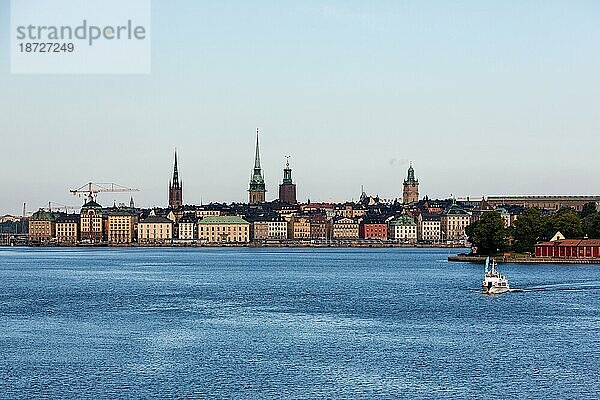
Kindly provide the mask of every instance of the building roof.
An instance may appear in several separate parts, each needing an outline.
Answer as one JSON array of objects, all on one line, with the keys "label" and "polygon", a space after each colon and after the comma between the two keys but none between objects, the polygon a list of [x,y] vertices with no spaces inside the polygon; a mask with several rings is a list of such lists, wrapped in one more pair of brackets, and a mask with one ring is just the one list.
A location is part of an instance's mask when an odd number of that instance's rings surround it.
[{"label": "building roof", "polygon": [[162,216],[151,215],[144,219],[139,222],[140,224],[143,223],[167,223],[171,224],[174,222]]},{"label": "building roof", "polygon": [[57,223],[79,223],[80,219],[80,215],[78,214],[61,214],[56,220]]},{"label": "building roof", "polygon": [[197,222],[197,218],[193,215],[185,214],[180,218],[178,222],[179,224],[184,223],[195,223]]},{"label": "building roof", "polygon": [[217,224],[248,224],[250,223],[239,216],[208,216],[199,221],[198,224],[206,225]]},{"label": "building roof", "polygon": [[58,214],[41,209],[31,215],[30,220],[33,221],[54,221],[58,218]]},{"label": "building roof", "polygon": [[81,207],[84,208],[102,208],[102,206],[96,202],[92,200],[92,201],[87,202]]},{"label": "building roof", "polygon": [[397,219],[390,222],[391,225],[395,225],[408,226],[416,225],[416,223],[413,218],[410,217],[406,215],[402,215]]}]

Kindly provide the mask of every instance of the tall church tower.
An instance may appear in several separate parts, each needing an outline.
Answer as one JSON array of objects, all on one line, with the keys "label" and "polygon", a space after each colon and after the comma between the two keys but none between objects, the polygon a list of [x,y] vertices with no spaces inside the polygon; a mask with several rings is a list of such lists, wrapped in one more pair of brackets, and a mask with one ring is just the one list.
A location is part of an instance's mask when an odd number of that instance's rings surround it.
[{"label": "tall church tower", "polygon": [[287,157],[286,164],[284,170],[284,174],[282,183],[279,187],[279,202],[289,204],[297,204],[296,193],[296,186],[293,182],[292,177],[292,170],[289,164],[289,157]]},{"label": "tall church tower", "polygon": [[256,144],[255,155],[255,160],[253,172],[250,180],[249,189],[249,204],[259,204],[265,202],[265,192],[266,194],[265,184],[260,163],[259,140],[259,132],[257,128]]},{"label": "tall church tower", "polygon": [[182,206],[183,202],[182,201],[182,182],[180,182],[178,172],[178,168],[177,153],[175,149],[174,167],[172,180],[169,184],[169,208],[176,209]]},{"label": "tall church tower", "polygon": [[408,174],[407,179],[404,180],[403,187],[403,204],[407,204],[414,203],[418,202],[419,198],[419,183],[417,179],[415,179],[414,170],[411,162],[408,170]]}]

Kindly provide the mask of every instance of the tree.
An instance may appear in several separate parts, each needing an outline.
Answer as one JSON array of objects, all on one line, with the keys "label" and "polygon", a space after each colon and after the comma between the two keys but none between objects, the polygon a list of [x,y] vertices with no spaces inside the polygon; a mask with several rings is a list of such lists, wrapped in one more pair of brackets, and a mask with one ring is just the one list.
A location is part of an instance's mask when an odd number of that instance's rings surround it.
[{"label": "tree", "polygon": [[597,212],[587,216],[583,221],[584,232],[589,238],[596,239],[600,239],[600,213]]},{"label": "tree", "polygon": [[565,208],[558,211],[555,215],[551,217],[551,222],[552,230],[556,231],[560,231],[566,238],[579,238],[583,236],[583,229],[582,222],[580,217],[574,210]]},{"label": "tree", "polygon": [[486,212],[481,215],[480,220],[473,223],[466,228],[466,233],[468,236],[471,243],[478,248],[478,253],[489,255],[505,250],[507,247],[507,242],[506,240],[507,232],[504,226],[504,221],[501,215],[496,212]]},{"label": "tree", "polygon": [[513,250],[520,252],[532,252],[537,239],[547,231],[547,221],[542,215],[541,210],[537,208],[527,208],[516,220],[513,225],[513,240],[514,238]]},{"label": "tree", "polygon": [[584,204],[582,210],[579,214],[581,218],[585,218],[591,215],[596,214],[597,211],[595,202],[591,202]]}]

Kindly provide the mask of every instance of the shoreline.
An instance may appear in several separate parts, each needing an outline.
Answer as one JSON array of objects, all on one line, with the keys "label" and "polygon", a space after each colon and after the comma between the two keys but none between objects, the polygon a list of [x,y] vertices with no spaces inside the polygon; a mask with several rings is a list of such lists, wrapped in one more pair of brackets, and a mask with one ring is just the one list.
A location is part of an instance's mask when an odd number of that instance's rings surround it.
[{"label": "shoreline", "polygon": [[[577,259],[555,258],[550,258],[530,257],[525,256],[523,257],[497,257],[495,258],[498,264],[505,263],[519,264],[591,264],[600,265],[600,259],[586,258]],[[476,263],[481,264],[485,263],[486,256],[474,256],[463,254],[460,254],[448,257],[448,261],[451,262]]]}]

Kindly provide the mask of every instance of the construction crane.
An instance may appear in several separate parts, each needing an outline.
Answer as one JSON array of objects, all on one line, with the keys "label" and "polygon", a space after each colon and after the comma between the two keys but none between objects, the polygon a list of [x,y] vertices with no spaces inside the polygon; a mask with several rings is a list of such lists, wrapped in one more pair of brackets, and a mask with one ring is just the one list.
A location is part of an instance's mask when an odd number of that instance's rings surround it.
[{"label": "construction crane", "polygon": [[113,193],[136,192],[140,189],[129,188],[113,183],[97,183],[89,182],[77,189],[70,190],[71,194],[80,196],[81,198],[84,194],[87,198],[87,202],[95,201],[96,197],[98,193],[107,192]]},{"label": "construction crane", "polygon": [[43,209],[52,212],[53,210],[57,210],[59,211],[64,210],[65,213],[68,213],[68,210],[78,210],[82,207],[78,206],[71,206],[52,201],[48,201],[48,207]]}]

